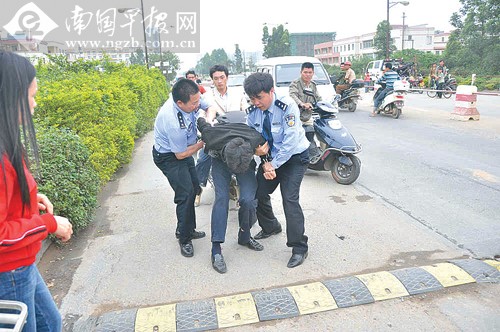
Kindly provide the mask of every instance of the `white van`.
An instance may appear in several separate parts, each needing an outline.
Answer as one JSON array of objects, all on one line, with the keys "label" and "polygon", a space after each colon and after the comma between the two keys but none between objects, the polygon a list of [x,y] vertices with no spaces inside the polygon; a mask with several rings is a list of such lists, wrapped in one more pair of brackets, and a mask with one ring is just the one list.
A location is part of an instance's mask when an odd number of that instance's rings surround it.
[{"label": "white van", "polygon": [[395,68],[399,66],[400,65],[400,61],[394,60],[388,61],[390,60],[373,60],[375,61],[370,61],[367,65],[364,73],[369,72],[370,78],[373,81],[375,81],[382,76],[385,63],[390,62],[393,64],[393,68]]},{"label": "white van", "polygon": [[384,60],[376,60],[374,61],[370,61],[367,65],[366,69],[364,73],[368,72],[372,81],[375,81],[382,75],[383,71]]},{"label": "white van", "polygon": [[320,61],[316,58],[303,56],[286,56],[282,57],[276,57],[262,60],[256,64],[257,68],[257,72],[262,72],[272,74],[275,86],[275,90],[278,95],[289,95],[289,84],[300,77],[301,65],[305,62],[311,62],[314,66],[314,72],[313,81],[317,84],[318,92],[324,101],[332,102],[335,95],[335,91],[333,85],[330,80],[327,72]]}]

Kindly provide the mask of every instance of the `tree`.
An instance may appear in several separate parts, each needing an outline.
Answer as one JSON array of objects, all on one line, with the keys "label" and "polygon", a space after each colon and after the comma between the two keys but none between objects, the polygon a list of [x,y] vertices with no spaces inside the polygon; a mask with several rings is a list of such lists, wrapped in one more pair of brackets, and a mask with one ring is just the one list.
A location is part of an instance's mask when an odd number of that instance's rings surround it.
[{"label": "tree", "polygon": [[[378,58],[385,59],[386,55],[387,45],[387,33],[391,34],[390,33],[390,28],[388,22],[385,20],[379,23],[377,27],[376,33],[374,39],[374,47],[377,51],[376,53]],[[393,40],[390,37],[389,42],[390,45],[389,50],[390,50],[389,55],[396,50],[396,46],[393,44]]]},{"label": "tree", "polygon": [[415,62],[415,69],[417,73],[421,73],[424,76],[428,75],[430,70],[431,64],[439,62],[440,56],[432,53],[413,49],[406,49],[403,51],[399,50],[393,53],[393,58],[398,59],[402,59],[405,63],[410,62]]},{"label": "tree", "polygon": [[448,66],[455,69],[459,74],[467,75],[473,73],[488,75],[498,75],[500,72],[500,65],[498,61],[500,57],[500,23],[498,19],[500,15],[500,7],[497,0],[460,0],[462,7],[458,13],[454,13],[450,19],[450,23],[457,29],[452,32],[444,54]]},{"label": "tree", "polygon": [[132,53],[130,59],[129,59],[131,64],[135,64],[144,65],[145,63],[145,61],[144,50],[139,48],[140,49],[137,49],[135,53]]},{"label": "tree", "polygon": [[221,49],[216,49],[211,52],[211,54],[206,53],[198,62],[195,69],[198,74],[209,75],[209,70],[212,66],[217,64],[226,66],[229,70],[232,66],[232,62],[223,48],[219,48]]},{"label": "tree", "polygon": [[243,66],[243,60],[242,53],[239,47],[239,44],[235,44],[234,63],[235,69],[234,67],[234,72],[236,73],[240,73],[244,71]]},{"label": "tree", "polygon": [[149,54],[148,59],[149,57],[150,66],[153,66],[157,62],[163,61],[162,66],[159,70],[165,70],[167,74],[165,74],[167,81],[171,81],[175,79],[177,72],[180,68],[180,60],[178,56],[170,51],[162,52],[161,58],[159,53],[155,53]]},{"label": "tree", "polygon": [[290,47],[289,33],[287,29],[284,29],[284,26],[281,24],[272,29],[272,34],[269,34],[267,25],[264,26],[263,31],[263,36],[262,40],[264,48],[263,56],[267,58],[282,56],[286,56],[291,54]]}]

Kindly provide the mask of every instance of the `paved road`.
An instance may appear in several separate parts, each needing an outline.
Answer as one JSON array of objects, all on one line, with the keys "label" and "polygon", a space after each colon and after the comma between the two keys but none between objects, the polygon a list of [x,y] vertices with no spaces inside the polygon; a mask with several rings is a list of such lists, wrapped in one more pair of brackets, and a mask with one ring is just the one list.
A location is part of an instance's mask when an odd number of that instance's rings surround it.
[{"label": "paved road", "polygon": [[[498,126],[492,130],[486,122],[464,123],[447,120],[448,111],[426,112],[408,107],[399,121],[384,117],[368,118],[367,98],[355,113],[341,113],[341,119],[365,148],[360,156],[363,164],[360,179],[352,186],[337,185],[327,172],[307,172],[300,197],[307,220],[306,232],[310,239],[310,256],[303,265],[295,269],[285,268],[291,251],[285,246],[286,238],[284,233],[263,241],[264,252],[254,252],[237,244],[237,210],[231,209],[226,242],[223,248],[229,272],[220,276],[210,265],[210,238],[194,240],[195,257],[182,258],[174,236],[175,218],[172,192],[166,180],[151,160],[152,133],[138,141],[133,159],[103,191],[93,227],[76,238],[61,251],[51,247],[40,264],[41,270],[56,296],[65,321],[66,330],[71,331],[74,322],[81,323],[110,311],[209,298],[405,267],[420,266],[452,259],[498,254],[498,223],[492,216],[498,209],[492,201],[498,197],[499,159],[494,153],[494,142],[498,142]],[[395,300],[264,324],[243,327],[235,330],[312,331],[345,330],[384,330],[388,328],[420,330],[493,330],[499,328],[499,285],[481,284],[403,300]],[[197,212],[199,229],[209,232],[212,189],[207,189]],[[273,200],[279,220],[284,220],[279,195],[274,195]],[[469,148],[462,148],[466,134],[475,139]],[[451,101],[439,101],[438,108]],[[464,311],[470,319],[462,318]]]},{"label": "paved road", "polygon": [[361,155],[364,167],[357,185],[380,198],[451,242],[467,250],[475,257],[492,257],[500,254],[500,225],[498,218],[500,195],[500,111],[498,107],[498,97],[479,96],[478,107],[481,113],[481,121],[463,122],[449,119],[454,103],[453,98],[448,100],[431,99],[425,95],[409,94],[402,118],[397,120],[383,116],[372,118],[366,116],[369,98],[363,100],[358,111],[354,113],[341,113],[340,116],[344,123],[363,144],[364,151]]}]

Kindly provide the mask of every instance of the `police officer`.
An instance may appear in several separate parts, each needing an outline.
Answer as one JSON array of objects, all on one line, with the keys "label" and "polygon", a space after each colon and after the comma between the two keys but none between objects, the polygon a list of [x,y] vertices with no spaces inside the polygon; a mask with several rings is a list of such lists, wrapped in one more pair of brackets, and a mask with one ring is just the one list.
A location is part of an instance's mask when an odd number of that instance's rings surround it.
[{"label": "police officer", "polygon": [[194,205],[195,195],[199,192],[200,188],[192,155],[205,146],[202,141],[197,141],[196,119],[199,108],[206,110],[209,117],[215,110],[202,100],[200,105],[200,92],[196,83],[187,79],[181,79],[173,86],[171,97],[167,100],[158,113],[154,127],[154,134],[153,159],[156,165],[167,178],[175,194],[174,201],[176,205],[177,227],[176,235],[179,240],[181,254],[186,257],[193,257],[194,251],[191,240],[205,237],[205,232],[195,231],[196,219]]},{"label": "police officer", "polygon": [[247,124],[260,132],[267,141],[270,149],[269,158],[264,160],[259,167],[257,174],[257,188],[256,197],[258,201],[257,210],[257,217],[262,230],[253,238],[258,239],[264,239],[281,232],[282,228],[273,212],[270,197],[279,184],[281,192],[287,228],[287,246],[292,248],[292,255],[287,265],[290,269],[303,263],[307,256],[308,251],[307,238],[304,234],[304,216],[299,201],[300,186],[309,161],[308,148],[309,144],[300,120],[298,105],[288,96],[276,96],[274,89],[274,84],[271,74],[259,73],[252,74],[244,80],[244,89],[253,104],[248,110]]}]

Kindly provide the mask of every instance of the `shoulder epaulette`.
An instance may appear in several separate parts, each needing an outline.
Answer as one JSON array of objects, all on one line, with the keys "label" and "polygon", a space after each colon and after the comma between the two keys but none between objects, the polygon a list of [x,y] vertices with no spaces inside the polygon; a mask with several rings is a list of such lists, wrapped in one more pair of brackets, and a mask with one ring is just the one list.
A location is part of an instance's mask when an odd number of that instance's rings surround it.
[{"label": "shoulder epaulette", "polygon": [[186,129],[186,127],[183,116],[182,116],[181,112],[177,112],[177,116],[180,128],[181,129]]},{"label": "shoulder epaulette", "polygon": [[276,98],[275,104],[274,102],[275,106],[276,106],[284,111],[286,111],[286,110],[288,106],[287,104],[277,99]]},{"label": "shoulder epaulette", "polygon": [[256,110],[258,108],[254,105],[252,105],[246,109],[247,114],[249,114]]}]

